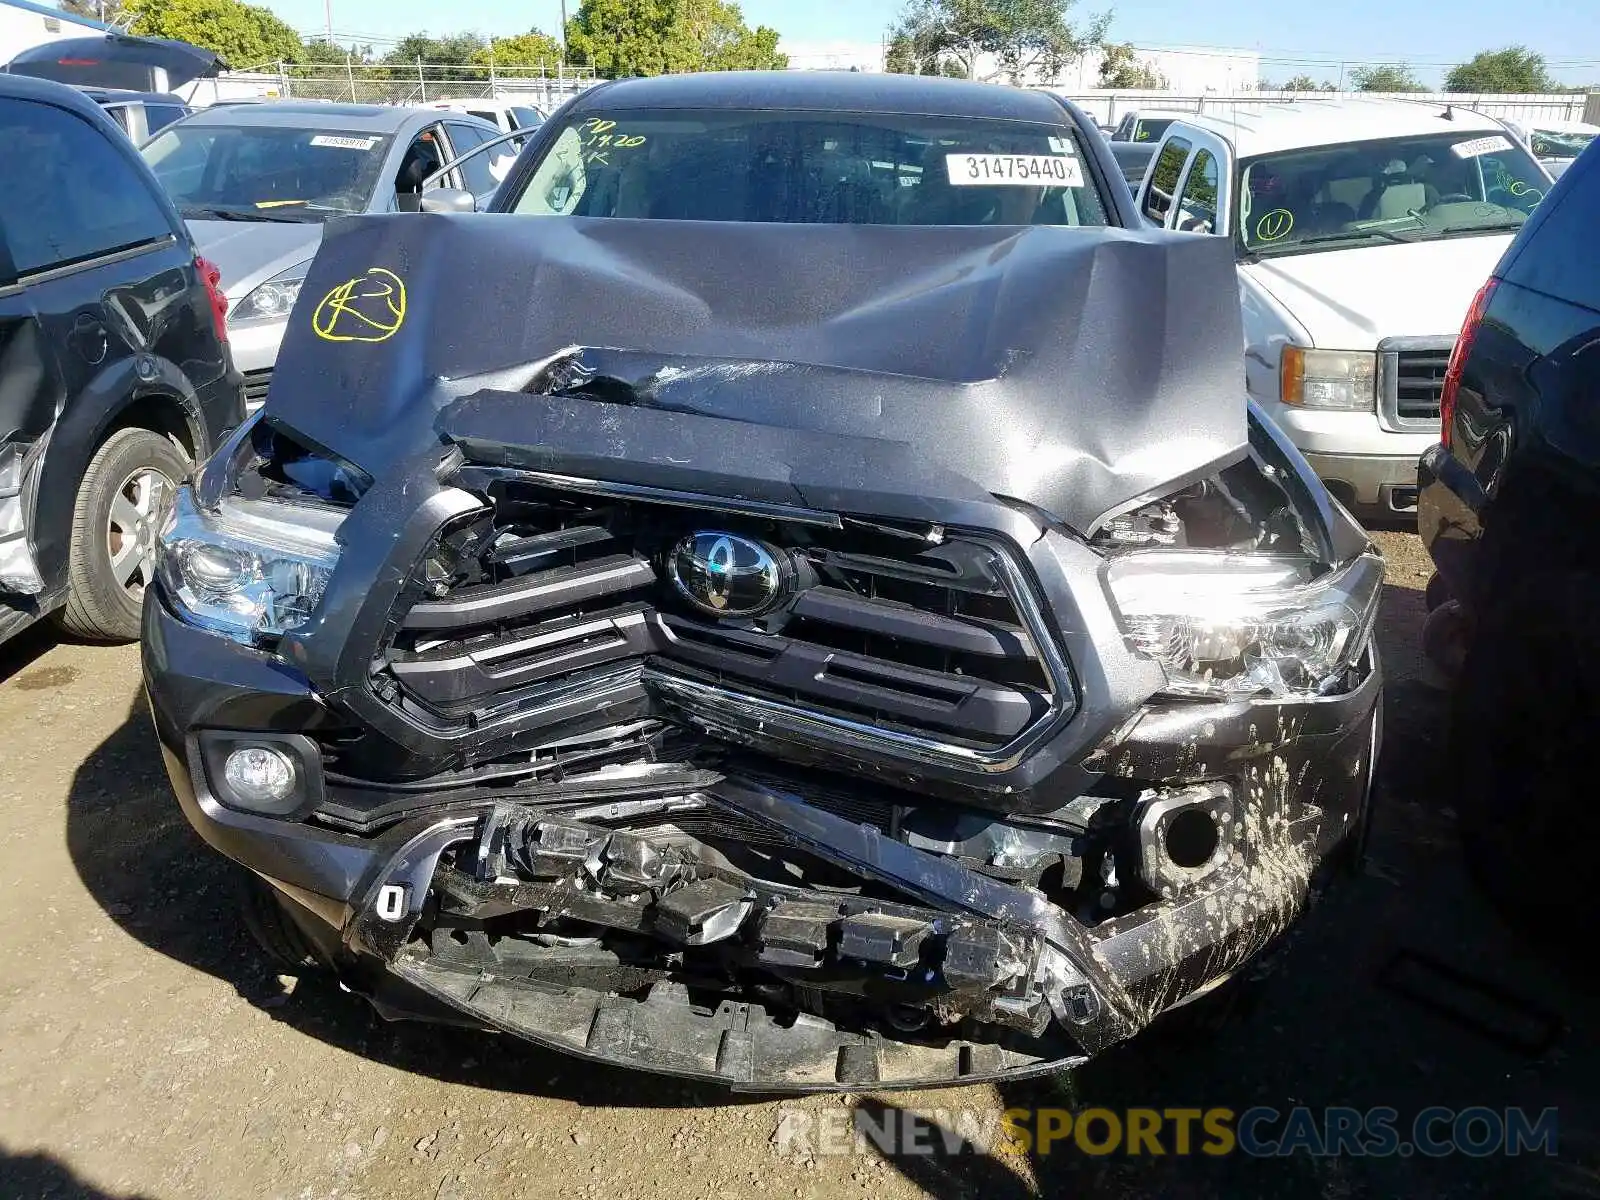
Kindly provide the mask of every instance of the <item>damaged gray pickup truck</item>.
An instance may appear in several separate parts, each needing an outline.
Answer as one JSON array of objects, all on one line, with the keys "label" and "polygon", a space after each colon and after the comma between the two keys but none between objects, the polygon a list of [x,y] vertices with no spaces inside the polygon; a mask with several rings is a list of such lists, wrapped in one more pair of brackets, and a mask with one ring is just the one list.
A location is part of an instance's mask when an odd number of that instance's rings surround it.
[{"label": "damaged gray pickup truck", "polygon": [[144,671],[160,740],[183,811],[205,839],[264,880],[252,923],[281,956],[323,964],[387,1015],[468,1023],[595,1060],[769,1091],[885,1089],[1024,1077],[1078,1064],[1234,972],[1285,932],[1325,873],[1361,842],[1379,733],[1380,670],[1372,637],[1382,560],[1284,439],[1246,407],[1232,252],[1220,240],[1141,230],[1113,160],[1084,116],[1048,93],[906,77],[795,73],[635,80],[594,87],[544,126],[496,197],[501,213],[357,218],[332,226],[302,291],[266,407],[212,458],[179,503],[144,614]]}]

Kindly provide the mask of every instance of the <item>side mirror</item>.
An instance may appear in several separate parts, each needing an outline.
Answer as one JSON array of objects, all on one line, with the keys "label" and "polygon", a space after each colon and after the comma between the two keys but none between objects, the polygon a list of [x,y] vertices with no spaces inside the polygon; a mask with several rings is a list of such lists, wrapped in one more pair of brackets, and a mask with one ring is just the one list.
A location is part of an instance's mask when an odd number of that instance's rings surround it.
[{"label": "side mirror", "polygon": [[460,189],[448,188],[438,188],[423,193],[420,207],[423,212],[440,214],[461,213],[471,213],[477,210],[476,200],[472,193]]}]

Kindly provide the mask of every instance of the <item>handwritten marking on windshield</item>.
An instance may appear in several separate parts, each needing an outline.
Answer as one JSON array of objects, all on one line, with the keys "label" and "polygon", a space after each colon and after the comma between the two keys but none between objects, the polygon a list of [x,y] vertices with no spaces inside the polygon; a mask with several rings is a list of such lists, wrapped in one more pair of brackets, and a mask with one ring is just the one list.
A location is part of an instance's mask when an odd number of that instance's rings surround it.
[{"label": "handwritten marking on windshield", "polygon": [[1286,209],[1278,208],[1265,213],[1258,221],[1255,228],[1257,240],[1267,242],[1279,240],[1287,236],[1293,230],[1294,220],[1292,212]]},{"label": "handwritten marking on windshield", "polygon": [[374,267],[361,276],[338,285],[324,297],[313,314],[313,331],[323,340],[341,343],[378,343],[388,340],[401,328],[406,316],[407,296],[405,284],[397,275],[386,269]]}]

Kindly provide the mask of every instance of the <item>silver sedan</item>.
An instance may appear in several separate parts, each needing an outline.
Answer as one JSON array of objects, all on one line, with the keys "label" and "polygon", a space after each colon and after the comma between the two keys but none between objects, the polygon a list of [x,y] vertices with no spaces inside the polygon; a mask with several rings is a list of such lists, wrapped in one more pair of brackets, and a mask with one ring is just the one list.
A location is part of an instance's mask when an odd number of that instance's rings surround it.
[{"label": "silver sedan", "polygon": [[201,254],[219,268],[230,307],[228,322],[233,361],[245,375],[247,400],[252,410],[265,400],[285,325],[322,238],[323,222],[340,215],[420,211],[425,190],[444,189],[460,200],[463,192],[485,205],[518,153],[518,141],[503,141],[476,155],[471,152],[502,137],[502,130],[476,117],[436,109],[300,102],[228,105],[201,111],[159,133],[140,150],[187,220]]}]

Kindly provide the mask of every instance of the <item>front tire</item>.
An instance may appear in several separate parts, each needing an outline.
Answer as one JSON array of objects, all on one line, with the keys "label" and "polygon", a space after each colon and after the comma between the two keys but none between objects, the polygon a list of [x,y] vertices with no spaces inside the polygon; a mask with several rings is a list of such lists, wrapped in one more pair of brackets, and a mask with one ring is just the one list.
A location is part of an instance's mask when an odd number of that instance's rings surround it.
[{"label": "front tire", "polygon": [[284,904],[272,887],[253,875],[241,880],[240,910],[243,922],[251,936],[272,966],[285,973],[297,975],[321,973],[326,969],[312,944],[285,909]]},{"label": "front tire", "polygon": [[122,642],[138,640],[144,589],[153,582],[159,537],[181,481],[188,475],[189,463],[168,438],[143,428],[126,428],[111,435],[96,452],[80,485],[75,506],[69,557],[69,597],[57,620],[65,629],[76,636],[95,641]]}]

